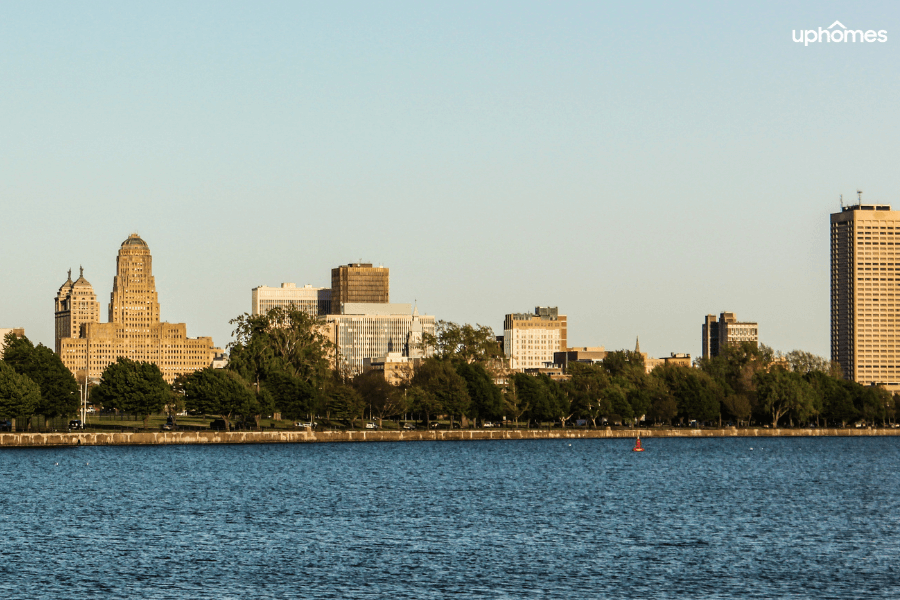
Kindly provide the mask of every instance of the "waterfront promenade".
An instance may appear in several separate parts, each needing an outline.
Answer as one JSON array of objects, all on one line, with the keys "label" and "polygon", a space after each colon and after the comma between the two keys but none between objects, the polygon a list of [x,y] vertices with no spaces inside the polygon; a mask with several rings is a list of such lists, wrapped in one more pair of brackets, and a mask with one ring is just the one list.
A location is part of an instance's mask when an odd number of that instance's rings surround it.
[{"label": "waterfront promenade", "polygon": [[704,429],[683,428],[661,429],[648,428],[644,429],[497,429],[418,431],[260,431],[235,432],[191,431],[92,433],[0,433],[0,448],[76,446],[206,444],[322,443],[351,442],[448,441],[491,441],[514,440],[633,438],[639,435],[643,438],[673,437],[680,438],[753,437],[837,437],[900,436],[900,429],[872,428],[825,428],[803,429],[740,428]]}]

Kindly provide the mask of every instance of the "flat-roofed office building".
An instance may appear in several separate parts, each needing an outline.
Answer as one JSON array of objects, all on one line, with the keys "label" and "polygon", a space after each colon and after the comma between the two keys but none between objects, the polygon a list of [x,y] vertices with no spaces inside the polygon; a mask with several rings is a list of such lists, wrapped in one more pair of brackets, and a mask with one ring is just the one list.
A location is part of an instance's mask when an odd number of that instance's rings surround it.
[{"label": "flat-roofed office building", "polygon": [[505,315],[504,322],[503,348],[505,354],[510,360],[510,369],[521,371],[527,369],[542,368],[554,364],[554,353],[567,351],[567,323],[565,315],[560,315],[557,307],[536,307],[534,313],[514,313]]},{"label": "flat-roofed office building", "polygon": [[722,312],[717,321],[715,315],[707,315],[702,326],[702,358],[711,358],[719,355],[721,349],[728,345],[738,345],[744,342],[749,342],[757,346],[759,338],[757,322],[739,322],[733,312]]},{"label": "flat-roofed office building", "polygon": [[389,295],[389,269],[384,267],[375,267],[370,263],[353,263],[332,269],[331,305],[330,314],[341,314],[341,305],[348,303],[374,303],[385,304],[390,302]]},{"label": "flat-roofed office building", "polygon": [[409,304],[343,303],[342,314],[328,315],[325,319],[329,329],[326,335],[335,343],[337,358],[337,368],[351,377],[364,372],[365,358],[383,362],[389,357],[398,355],[411,358],[425,358],[432,352],[424,345],[424,336],[435,334],[435,317],[430,315],[421,315]]},{"label": "flat-roofed office building", "polygon": [[841,366],[844,377],[865,385],[881,385],[892,391],[900,391],[900,337],[896,334],[900,321],[900,212],[893,211],[890,205],[860,204],[842,207],[842,211],[831,215],[831,360]]},{"label": "flat-roofed office building", "polygon": [[293,306],[313,316],[325,315],[329,313],[331,302],[331,290],[327,288],[317,288],[308,284],[298,288],[294,283],[282,283],[280,287],[259,286],[252,289],[252,305],[251,314],[256,315],[266,314],[271,308],[281,307],[288,308]]}]

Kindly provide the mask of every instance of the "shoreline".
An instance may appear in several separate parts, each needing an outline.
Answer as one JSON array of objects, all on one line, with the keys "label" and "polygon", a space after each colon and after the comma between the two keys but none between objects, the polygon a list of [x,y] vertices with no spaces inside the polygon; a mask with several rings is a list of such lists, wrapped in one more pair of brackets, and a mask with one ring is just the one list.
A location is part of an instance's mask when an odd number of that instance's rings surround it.
[{"label": "shoreline", "polygon": [[543,440],[548,439],[632,439],[639,435],[644,438],[791,437],[883,437],[900,436],[900,429],[870,428],[851,429],[831,428],[806,429],[734,428],[712,429],[632,429],[561,430],[497,429],[419,431],[250,431],[246,432],[180,431],[121,433],[0,433],[0,448],[24,448],[89,446],[247,444],[294,443],[345,443],[378,442]]}]

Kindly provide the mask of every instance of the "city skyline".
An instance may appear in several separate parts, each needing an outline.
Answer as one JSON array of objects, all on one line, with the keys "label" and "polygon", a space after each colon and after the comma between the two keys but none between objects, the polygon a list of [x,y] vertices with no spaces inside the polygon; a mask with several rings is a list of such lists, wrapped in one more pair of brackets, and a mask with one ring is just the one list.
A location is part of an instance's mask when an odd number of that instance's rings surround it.
[{"label": "city skyline", "polygon": [[[554,305],[568,317],[569,346],[631,348],[637,335],[648,355],[701,354],[699,329],[705,315],[731,311],[760,325],[761,342],[782,351],[800,349],[830,357],[828,217],[863,190],[863,203],[900,205],[895,97],[900,9],[887,1],[848,6],[770,3],[745,6],[471,4],[453,7],[342,5],[301,9],[290,4],[132,7],[4,6],[0,29],[1,114],[9,115],[0,144],[0,193],[4,223],[0,327],[23,327],[30,339],[53,348],[54,326],[49,309],[66,271],[84,264],[98,298],[108,298],[113,271],[108,249],[134,230],[153,247],[164,321],[188,323],[188,336],[209,335],[221,347],[231,340],[229,320],[250,310],[249,289],[289,282],[328,288],[331,268],[360,261],[392,269],[391,295],[447,321],[488,325],[501,335],[504,315]],[[886,30],[887,42],[867,44],[794,43],[791,31],[827,28],[837,19],[849,29]]]}]

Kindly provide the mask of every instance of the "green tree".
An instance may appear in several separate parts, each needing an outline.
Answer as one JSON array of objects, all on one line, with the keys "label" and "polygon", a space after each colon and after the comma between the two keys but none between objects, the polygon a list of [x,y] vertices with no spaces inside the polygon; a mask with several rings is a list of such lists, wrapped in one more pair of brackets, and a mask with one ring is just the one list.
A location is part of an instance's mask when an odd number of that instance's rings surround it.
[{"label": "green tree", "polygon": [[377,415],[379,422],[379,427],[381,427],[385,418],[402,414],[406,408],[406,400],[402,390],[386,381],[382,372],[372,370],[359,375],[353,380],[353,384],[369,408],[373,418]]},{"label": "green tree", "polygon": [[430,426],[431,417],[440,414],[442,407],[440,402],[433,392],[420,387],[413,385],[407,391],[407,398],[409,405],[409,410],[423,417],[426,427]]},{"label": "green tree", "polygon": [[443,359],[460,360],[467,363],[479,363],[487,365],[504,360],[505,356],[491,328],[487,326],[465,324],[461,325],[448,321],[440,320],[436,323],[434,335],[425,334],[424,338],[425,345],[433,349],[435,358]]},{"label": "green tree", "polygon": [[610,377],[605,369],[599,365],[579,363],[570,363],[566,371],[569,376],[568,386],[572,400],[572,410],[575,417],[579,418],[590,419],[592,426],[597,427],[597,419],[603,416],[603,408],[601,400],[604,390],[611,385]]},{"label": "green tree", "polygon": [[147,427],[150,414],[160,412],[171,399],[170,388],[163,378],[161,371],[155,364],[148,362],[137,362],[124,357],[119,357],[116,362],[109,365],[103,373],[100,385],[95,388],[92,393],[105,407],[143,416],[144,428]]},{"label": "green tree", "polygon": [[288,419],[298,419],[307,416],[312,416],[316,409],[317,392],[309,382],[299,377],[293,376],[285,372],[278,371],[267,374],[265,390],[270,392],[275,407]]},{"label": "green tree", "polygon": [[543,374],[535,376],[521,373],[517,373],[514,377],[515,386],[518,394],[529,407],[527,415],[530,421],[540,423],[546,421],[557,421],[565,418],[568,405],[568,400],[562,392],[558,383]]},{"label": "green tree", "polygon": [[36,347],[25,337],[18,337],[9,333],[4,340],[5,344],[4,361],[15,369],[17,373],[27,376],[39,386],[41,393],[41,398],[34,412],[48,418],[71,415],[77,412],[80,404],[78,383],[70,371],[63,364],[61,360],[52,350],[40,344]]},{"label": "green tree", "polygon": [[893,416],[893,398],[892,394],[883,388],[876,386],[864,386],[859,395],[858,411],[864,418],[868,424],[874,424],[877,420],[881,420],[883,425],[887,423],[889,416]]},{"label": "green tree", "polygon": [[491,376],[483,365],[479,363],[468,363],[459,361],[456,365],[456,371],[465,381],[467,391],[471,401],[470,413],[473,418],[483,420],[494,420],[500,418],[503,413],[503,399],[499,387],[495,385]]},{"label": "green tree", "polygon": [[464,418],[469,413],[471,402],[465,379],[459,375],[451,362],[447,360],[440,360],[432,357],[424,360],[417,367],[412,382],[412,387],[418,387],[431,394],[439,403],[441,412],[451,416],[451,425],[454,417]]},{"label": "green tree", "polygon": [[338,377],[333,377],[330,385],[326,389],[327,406],[326,411],[330,414],[331,412],[349,421],[351,427],[356,427],[356,421],[363,417],[367,404],[361,395],[353,386],[346,383]]},{"label": "green tree", "polygon": [[316,318],[297,308],[275,307],[263,315],[244,314],[230,321],[235,327],[233,334],[236,340],[229,345],[230,357],[228,369],[238,373],[258,389],[267,377],[274,373],[283,373],[306,382],[312,389],[320,389],[330,374],[330,359],[334,354],[334,347],[324,334],[323,323]]},{"label": "green tree", "polygon": [[505,388],[503,392],[504,413],[509,416],[517,427],[523,415],[527,413],[530,409],[528,402],[518,392],[516,386],[514,377],[509,377]]},{"label": "green tree", "polygon": [[29,417],[34,413],[41,399],[39,386],[26,376],[16,372],[14,368],[4,361],[0,361],[0,415],[6,418]]},{"label": "green tree", "polygon": [[675,401],[678,407],[678,414],[686,420],[711,421],[719,418],[720,410],[719,397],[722,391],[712,377],[703,371],[687,367],[672,365],[661,365],[652,371],[651,376],[658,379],[664,384],[664,388],[667,392],[665,396]]},{"label": "green tree", "polygon": [[755,375],[755,379],[760,407],[771,415],[773,428],[777,428],[780,418],[792,411],[801,420],[807,418],[812,412],[814,404],[815,391],[810,385],[800,374],[787,371],[778,367],[769,371],[761,371]]},{"label": "green tree", "polygon": [[235,372],[209,367],[190,374],[184,383],[185,403],[188,409],[208,415],[220,416],[225,422],[228,429],[232,420],[237,414],[247,418],[258,414],[257,398],[246,382]]},{"label": "green tree", "polygon": [[784,355],[784,358],[790,366],[790,370],[802,374],[806,374],[815,371],[828,374],[831,373],[831,362],[824,358],[802,350],[794,350]]}]

